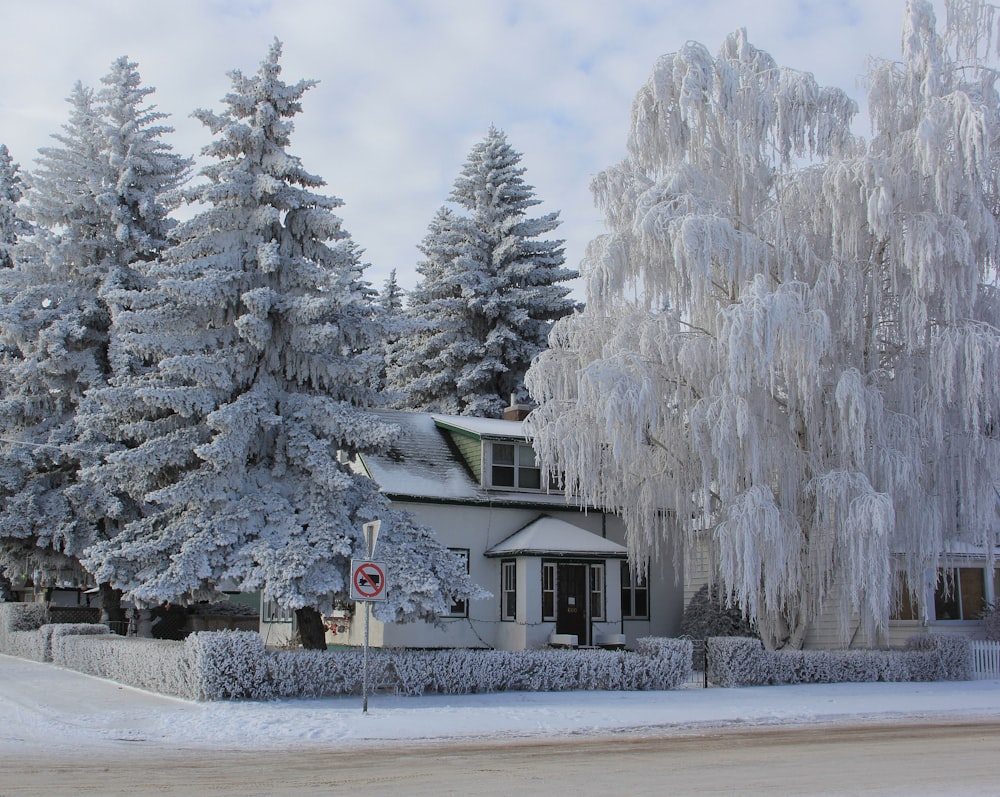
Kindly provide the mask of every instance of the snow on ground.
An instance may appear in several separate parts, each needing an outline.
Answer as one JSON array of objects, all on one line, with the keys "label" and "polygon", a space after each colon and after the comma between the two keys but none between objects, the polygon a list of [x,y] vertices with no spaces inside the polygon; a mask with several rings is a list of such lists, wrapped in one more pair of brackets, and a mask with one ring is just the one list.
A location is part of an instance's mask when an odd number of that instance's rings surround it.
[{"label": "snow on ground", "polygon": [[369,712],[363,715],[361,697],[255,702],[198,703],[165,697],[46,664],[0,655],[0,755],[38,751],[101,751],[144,742],[176,748],[251,749],[408,743],[438,739],[496,740],[612,733],[682,733],[719,727],[913,720],[1000,719],[1000,681],[807,685],[729,689],[685,689],[668,692],[569,692],[407,697],[378,694],[369,697]]}]

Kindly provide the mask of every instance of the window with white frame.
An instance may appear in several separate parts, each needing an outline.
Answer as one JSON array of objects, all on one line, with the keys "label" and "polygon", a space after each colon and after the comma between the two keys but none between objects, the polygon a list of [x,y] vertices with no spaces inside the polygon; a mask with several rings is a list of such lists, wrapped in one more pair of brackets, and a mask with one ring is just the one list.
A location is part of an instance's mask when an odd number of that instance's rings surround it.
[{"label": "window with white frame", "polygon": [[262,614],[264,622],[277,623],[292,623],[294,619],[294,610],[281,606],[276,602],[268,597],[263,600]]},{"label": "window with white frame", "polygon": [[552,562],[542,562],[542,617],[543,621],[552,621],[556,620],[556,590],[557,568],[556,564]]},{"label": "window with white frame", "polygon": [[[454,600],[449,610],[448,617],[468,617],[468,601],[463,599],[461,600]],[[449,548],[450,552],[464,561],[465,567],[465,572],[469,574],[469,549]]]},{"label": "window with white frame", "polygon": [[605,618],[605,568],[603,563],[595,563],[590,565],[589,572],[590,621],[603,621]]},{"label": "window with white frame", "polygon": [[644,569],[634,573],[628,561],[621,561],[621,603],[623,619],[649,619],[648,587],[646,575]]},{"label": "window with white frame", "polygon": [[516,620],[516,603],[517,591],[516,560],[503,560],[501,564],[501,619],[507,621]]},{"label": "window with white frame", "polygon": [[540,470],[533,449],[530,445],[519,443],[493,442],[490,447],[491,464],[490,471],[491,479],[490,486],[523,490],[541,490]]}]

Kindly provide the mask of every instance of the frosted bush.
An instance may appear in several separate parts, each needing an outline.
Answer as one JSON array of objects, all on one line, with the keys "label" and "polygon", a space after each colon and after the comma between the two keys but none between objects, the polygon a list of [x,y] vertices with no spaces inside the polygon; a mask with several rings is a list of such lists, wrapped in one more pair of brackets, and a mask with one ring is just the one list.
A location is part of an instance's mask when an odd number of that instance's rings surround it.
[{"label": "frosted bush", "polygon": [[243,698],[264,698],[272,696],[267,676],[267,669],[264,663],[265,649],[263,640],[257,632],[227,630],[214,632],[194,632],[184,640],[185,653],[193,669],[195,694],[198,700],[209,700]]},{"label": "frosted bush", "polygon": [[983,623],[985,638],[992,641],[1000,641],[1000,602],[996,602],[986,604],[983,611],[980,616]]},{"label": "frosted bush", "polygon": [[47,622],[47,612],[45,603],[0,603],[0,631],[30,631],[38,629]]},{"label": "frosted bush", "polygon": [[114,634],[101,635],[64,635],[53,640],[53,660],[55,664],[146,690],[195,700],[198,696],[194,686],[194,669],[183,643],[178,641],[119,636]]},{"label": "frosted bush", "polygon": [[769,682],[771,672],[765,661],[763,645],[760,640],[748,637],[711,637],[706,640],[708,655],[708,677],[710,681],[724,687],[765,684]]},{"label": "frosted bush", "polygon": [[46,661],[46,640],[39,630],[47,619],[45,603],[12,603],[0,603],[0,652],[37,661]]},{"label": "frosted bush", "polygon": [[54,648],[62,637],[73,635],[80,636],[98,636],[110,634],[110,629],[103,624],[83,623],[58,623],[44,625],[38,630],[45,646],[45,661],[53,661],[53,655]]},{"label": "frosted bush", "polygon": [[709,679],[720,686],[727,687],[773,684],[902,681],[963,680],[971,678],[971,653],[968,638],[956,636],[920,636],[910,640],[905,650],[791,650],[765,651],[759,640],[735,637],[708,639]]},{"label": "frosted bush", "polygon": [[972,662],[971,643],[966,637],[950,635],[922,635],[911,637],[907,643],[907,650],[925,651],[935,654],[932,660],[933,664],[928,677],[919,680],[969,680],[972,676]]},{"label": "frosted bush", "polygon": [[[354,651],[330,652],[311,650],[292,650],[267,653],[265,661],[268,680],[276,697],[314,697],[343,694],[360,694],[362,682],[361,658]],[[375,667],[379,666],[382,662],[376,662]]]}]

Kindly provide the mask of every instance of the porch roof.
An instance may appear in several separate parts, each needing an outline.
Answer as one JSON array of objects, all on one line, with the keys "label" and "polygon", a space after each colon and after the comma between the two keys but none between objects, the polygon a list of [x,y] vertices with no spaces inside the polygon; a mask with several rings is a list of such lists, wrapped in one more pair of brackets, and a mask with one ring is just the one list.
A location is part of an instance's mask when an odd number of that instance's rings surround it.
[{"label": "porch roof", "polygon": [[542,516],[485,552],[486,557],[533,556],[554,556],[558,557],[581,556],[604,558],[626,558],[627,550],[624,546],[562,520],[548,516]]}]

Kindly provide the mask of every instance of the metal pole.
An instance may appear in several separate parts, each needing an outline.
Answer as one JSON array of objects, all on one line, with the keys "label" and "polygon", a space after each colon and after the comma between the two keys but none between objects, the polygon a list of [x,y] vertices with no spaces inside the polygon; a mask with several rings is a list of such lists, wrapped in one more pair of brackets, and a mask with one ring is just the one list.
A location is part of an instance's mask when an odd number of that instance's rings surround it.
[{"label": "metal pole", "polygon": [[363,714],[368,714],[368,661],[369,639],[369,626],[371,602],[365,601],[364,649],[363,654]]}]

